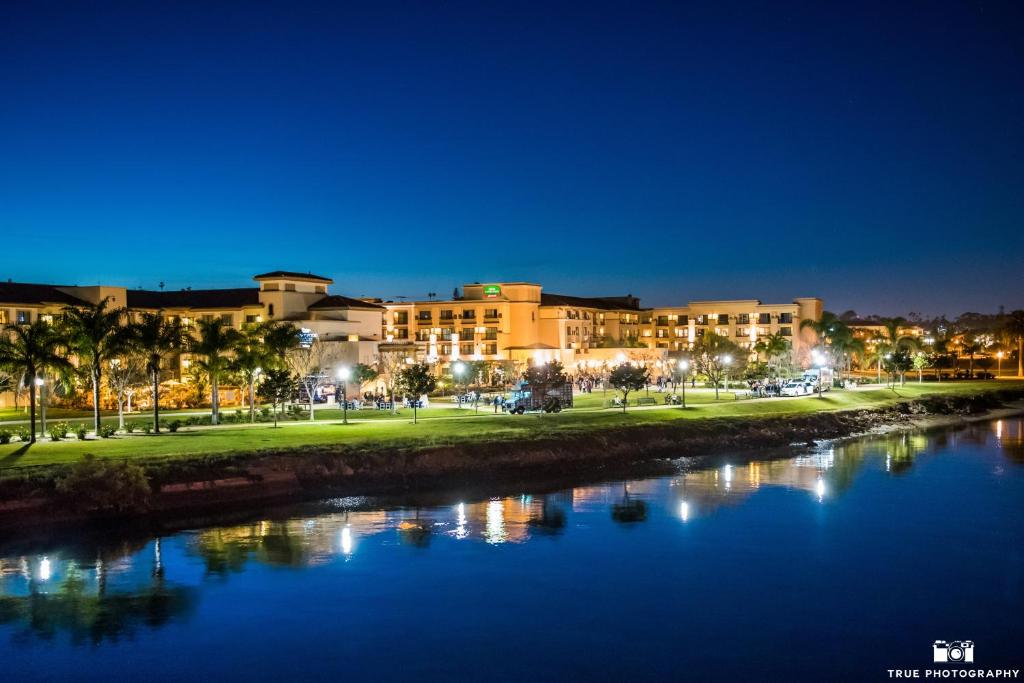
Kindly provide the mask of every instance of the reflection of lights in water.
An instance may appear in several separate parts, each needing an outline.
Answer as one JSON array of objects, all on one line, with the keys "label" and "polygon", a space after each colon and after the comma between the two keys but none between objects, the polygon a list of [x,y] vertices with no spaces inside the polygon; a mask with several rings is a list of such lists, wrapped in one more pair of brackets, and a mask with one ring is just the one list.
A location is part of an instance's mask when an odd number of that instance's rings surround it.
[{"label": "reflection of lights in water", "polygon": [[684,522],[688,521],[689,516],[690,512],[690,507],[688,501],[680,501],[679,512],[681,520]]},{"label": "reflection of lights in water", "polygon": [[998,420],[995,425],[996,429],[996,438],[1000,440],[1002,439],[1003,425],[1003,420]]},{"label": "reflection of lights in water", "polygon": [[816,493],[818,497],[819,502],[823,501],[826,491],[826,485],[823,479],[819,477],[816,483]]},{"label": "reflection of lights in water", "polygon": [[341,531],[341,540],[340,538],[342,552],[346,555],[350,555],[353,550],[353,540],[351,526],[347,524]]},{"label": "reflection of lights in water", "polygon": [[51,577],[51,562],[48,557],[44,556],[41,560],[39,566],[39,573],[38,571],[39,580],[44,581],[48,581]]},{"label": "reflection of lights in water", "polygon": [[488,543],[496,544],[505,542],[506,538],[503,509],[503,504],[501,500],[492,500],[487,504],[486,513],[486,525],[485,538]]},{"label": "reflection of lights in water", "polygon": [[468,533],[467,528],[467,518],[465,512],[465,504],[460,502],[457,506],[457,524],[454,535],[458,539],[462,539],[466,537]]},{"label": "reflection of lights in water", "polygon": [[891,470],[891,464],[892,458],[891,453],[886,452],[886,457],[885,466],[886,472],[890,472]]},{"label": "reflection of lights in water", "polygon": [[725,465],[723,468],[723,480],[724,478],[726,488],[731,488],[732,478],[733,474],[733,470],[731,465]]}]

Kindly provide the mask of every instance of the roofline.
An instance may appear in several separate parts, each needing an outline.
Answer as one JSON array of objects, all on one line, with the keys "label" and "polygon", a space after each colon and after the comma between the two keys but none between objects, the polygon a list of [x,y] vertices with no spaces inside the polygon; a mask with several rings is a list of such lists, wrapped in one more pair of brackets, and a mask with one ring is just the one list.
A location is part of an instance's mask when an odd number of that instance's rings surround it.
[{"label": "roofline", "polygon": [[297,273],[285,273],[270,272],[253,276],[253,280],[258,282],[266,280],[294,280],[333,284],[334,280],[330,278],[319,276],[309,273],[305,274]]}]

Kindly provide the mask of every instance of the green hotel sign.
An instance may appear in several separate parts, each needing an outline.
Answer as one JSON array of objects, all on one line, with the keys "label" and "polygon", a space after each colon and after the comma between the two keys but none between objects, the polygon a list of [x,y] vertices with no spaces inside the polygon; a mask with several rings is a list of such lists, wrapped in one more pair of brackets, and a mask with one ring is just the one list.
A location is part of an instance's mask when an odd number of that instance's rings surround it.
[{"label": "green hotel sign", "polygon": [[501,292],[501,287],[498,285],[485,285],[483,288],[484,297],[489,298],[495,298],[500,296]]}]

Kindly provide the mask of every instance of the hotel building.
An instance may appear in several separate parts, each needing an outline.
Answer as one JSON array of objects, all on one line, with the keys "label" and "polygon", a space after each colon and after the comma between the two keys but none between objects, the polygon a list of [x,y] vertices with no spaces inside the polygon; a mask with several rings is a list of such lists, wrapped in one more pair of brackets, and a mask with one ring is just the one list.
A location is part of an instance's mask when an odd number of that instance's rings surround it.
[{"label": "hotel building", "polygon": [[[333,280],[308,273],[276,271],[254,276],[254,287],[218,289],[146,290],[104,285],[72,286],[0,282],[0,326],[55,319],[64,307],[98,302],[108,296],[113,307],[125,307],[131,315],[155,311],[180,320],[186,330],[202,319],[220,318],[235,328],[268,320],[290,321],[306,333],[336,345],[337,363],[373,363],[381,349],[399,350],[412,360],[435,362],[442,368],[457,360],[510,361],[518,365],[558,360],[571,370],[629,359],[655,364],[666,359],[670,352],[686,349],[709,330],[725,336],[751,350],[759,339],[775,332],[791,340],[794,362],[805,365],[815,338],[812,332],[800,329],[801,320],[821,318],[822,300],[802,297],[787,303],[764,304],[756,300],[722,301],[694,301],[684,306],[643,308],[634,296],[582,297],[544,292],[540,284],[524,282],[469,283],[457,299],[402,302],[351,298],[329,292]],[[180,354],[176,375],[186,376],[190,361],[188,354]],[[11,395],[0,397],[0,405],[11,403]]]}]

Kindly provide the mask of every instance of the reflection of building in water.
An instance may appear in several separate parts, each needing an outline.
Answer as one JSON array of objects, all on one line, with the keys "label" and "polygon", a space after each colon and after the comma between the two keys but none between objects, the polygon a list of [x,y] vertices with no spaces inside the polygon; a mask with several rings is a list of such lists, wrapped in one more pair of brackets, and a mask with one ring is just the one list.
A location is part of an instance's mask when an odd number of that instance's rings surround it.
[{"label": "reflection of building in water", "polygon": [[1024,464],[1024,419],[1018,419],[997,420],[992,426],[996,441],[1003,454],[1012,461],[1019,464]]}]

